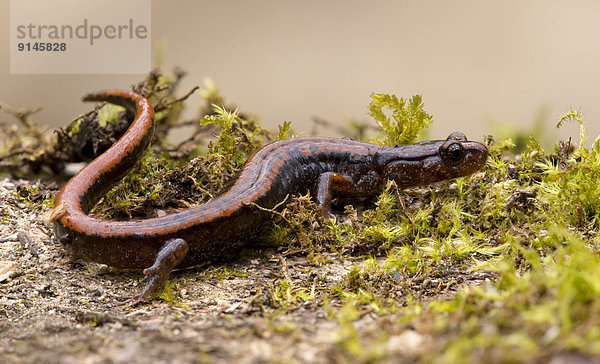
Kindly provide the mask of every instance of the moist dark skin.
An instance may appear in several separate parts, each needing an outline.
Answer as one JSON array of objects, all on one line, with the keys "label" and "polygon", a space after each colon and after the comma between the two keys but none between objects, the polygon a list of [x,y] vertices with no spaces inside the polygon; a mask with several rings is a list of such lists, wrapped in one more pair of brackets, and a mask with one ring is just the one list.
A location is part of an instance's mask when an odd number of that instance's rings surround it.
[{"label": "moist dark skin", "polygon": [[330,206],[333,197],[356,198],[373,197],[382,192],[388,180],[393,180],[402,188],[426,184],[468,175],[482,168],[485,164],[488,153],[484,144],[467,140],[463,133],[453,133],[446,140],[399,146],[385,146],[331,138],[298,138],[279,141],[266,145],[250,158],[235,184],[228,192],[205,204],[169,215],[143,220],[119,221],[102,220],[86,215],[96,202],[132,167],[147,147],[154,131],[152,106],[146,99],[132,92],[114,90],[99,92],[85,96],[84,101],[106,101],[125,107],[136,116],[127,132],[108,150],[85,167],[62,188],[56,199],[52,220],[56,237],[71,251],[73,258],[103,263],[114,267],[143,269],[150,280],[142,292],[134,296],[134,300],[144,300],[162,289],[172,269],[192,266],[237,250],[258,236],[271,218],[271,214],[256,207],[272,208],[289,196],[310,193],[326,217],[333,217]]}]

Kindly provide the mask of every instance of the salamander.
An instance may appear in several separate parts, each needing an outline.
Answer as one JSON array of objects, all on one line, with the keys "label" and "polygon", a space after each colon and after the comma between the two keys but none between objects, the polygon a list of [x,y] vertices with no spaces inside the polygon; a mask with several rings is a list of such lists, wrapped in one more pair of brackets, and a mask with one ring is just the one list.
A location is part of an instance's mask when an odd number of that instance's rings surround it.
[{"label": "salamander", "polygon": [[82,259],[122,268],[142,269],[149,281],[144,289],[132,298],[137,301],[144,300],[162,289],[173,268],[189,267],[239,249],[258,236],[273,214],[265,210],[272,209],[288,196],[310,193],[325,216],[332,216],[330,206],[332,198],[369,198],[381,193],[389,179],[402,188],[426,184],[468,175],[482,168],[486,162],[488,152],[484,144],[468,140],[463,133],[454,132],[445,140],[398,146],[377,145],[349,140],[319,137],[306,137],[277,141],[262,147],[249,159],[235,183],[226,193],[204,204],[174,213],[152,218],[126,221],[112,221],[92,217],[87,214],[103,195],[131,169],[149,144],[154,131],[153,108],[147,99],[132,92],[115,90],[87,94],[83,101],[104,101],[125,107],[135,118],[123,136],[106,151],[83,168],[64,185],[57,195],[52,213],[55,236],[71,253],[73,260]]}]

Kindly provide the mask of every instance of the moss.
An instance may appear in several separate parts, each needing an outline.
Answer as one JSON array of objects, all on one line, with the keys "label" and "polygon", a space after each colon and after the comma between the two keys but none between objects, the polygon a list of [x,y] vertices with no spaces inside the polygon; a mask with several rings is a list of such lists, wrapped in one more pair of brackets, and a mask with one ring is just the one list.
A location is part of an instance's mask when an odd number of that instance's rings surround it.
[{"label": "moss", "polygon": [[79,118],[75,120],[70,130],[69,134],[72,135],[80,132],[80,126],[83,121],[83,118]]},{"label": "moss", "polygon": [[314,282],[310,290],[295,284],[287,279],[283,279],[270,289],[272,302],[277,306],[284,308],[288,308],[292,306],[296,306],[305,302],[307,302],[315,298],[316,294],[315,293],[316,284]]},{"label": "moss", "polygon": [[224,167],[230,171],[238,170],[244,165],[247,155],[253,153],[262,143],[262,138],[265,133],[263,129],[257,126],[254,122],[241,118],[236,111],[228,111],[223,107],[213,104],[212,107],[215,114],[206,115],[200,120],[200,124],[205,125],[215,125],[220,127],[221,131],[215,143],[212,151],[225,159]]},{"label": "moss", "polygon": [[284,121],[283,124],[279,125],[278,128],[278,134],[276,138],[276,140],[282,140],[286,139],[290,137],[290,134],[291,122],[287,121]]},{"label": "moss", "polygon": [[26,204],[30,207],[35,208],[39,207],[52,208],[54,204],[54,197],[46,191],[47,192],[43,193],[38,186],[32,185],[18,185],[15,194],[18,200]]},{"label": "moss", "polygon": [[[424,111],[424,106],[420,95],[413,96],[409,101],[402,98],[399,99],[394,95],[374,93],[371,96],[372,100],[369,106],[369,113],[379,124],[383,132],[383,144],[407,144],[413,142],[422,130],[426,128],[432,121],[432,117]],[[391,117],[386,115],[385,109],[389,109]]]},{"label": "moss", "polygon": [[101,216],[124,219],[130,219],[135,216],[147,216],[157,209],[165,205],[162,194],[166,179],[173,163],[168,160],[157,158],[152,150],[148,149],[144,153],[142,157],[131,172],[100,200],[96,207],[92,212]]},{"label": "moss", "polygon": [[438,321],[434,332],[447,340],[432,357],[436,361],[452,362],[460,358],[473,358],[477,361],[493,361],[497,362],[538,360],[549,357],[552,353],[575,350],[583,353],[596,355],[600,354],[598,330],[590,330],[600,318],[600,260],[583,240],[555,226],[550,234],[556,249],[551,255],[541,256],[536,248],[524,248],[521,241],[514,239],[510,244],[529,267],[525,270],[515,270],[514,255],[508,255],[493,267],[501,276],[495,284],[463,290],[452,302],[431,303],[423,314],[435,317]]},{"label": "moss", "polygon": [[[117,105],[110,104],[106,104],[97,111],[97,115],[98,123],[100,127],[105,128],[109,124],[117,124],[119,121],[119,115],[126,110],[122,107]],[[75,133],[80,129],[78,127],[74,130],[72,127],[71,131]],[[78,122],[77,126],[81,124]]]},{"label": "moss", "polygon": [[225,267],[217,267],[207,271],[205,274],[205,278],[208,279],[222,280],[238,278],[242,277],[248,277],[248,274],[241,272],[234,271],[230,271]]}]

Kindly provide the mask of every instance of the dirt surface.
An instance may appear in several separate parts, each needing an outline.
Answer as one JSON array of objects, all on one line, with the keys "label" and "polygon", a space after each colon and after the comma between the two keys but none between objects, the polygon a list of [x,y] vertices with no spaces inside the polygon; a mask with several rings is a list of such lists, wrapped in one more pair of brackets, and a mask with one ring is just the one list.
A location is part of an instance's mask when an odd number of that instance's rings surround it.
[{"label": "dirt surface", "polygon": [[[232,260],[180,271],[173,274],[170,281],[177,295],[172,301],[157,299],[150,302],[134,304],[130,299],[144,284],[144,276],[138,271],[117,270],[93,263],[69,263],[64,248],[54,240],[50,226],[44,223],[44,215],[49,209],[38,202],[56,192],[38,183],[33,185],[38,192],[25,200],[18,198],[22,186],[31,186],[31,182],[5,179],[0,181],[0,319],[0,358],[9,363],[156,362],[234,362],[249,363],[293,361],[300,362],[343,362],[348,359],[342,346],[344,332],[327,311],[326,307],[335,308],[339,303],[330,301],[327,306],[315,299],[284,307],[274,304],[273,293],[284,278],[305,287],[328,285],[335,286],[360,261],[338,258],[332,253],[325,256],[327,263],[317,268],[307,264],[307,256],[283,254],[275,249],[251,248]],[[383,326],[392,335],[383,340],[386,356],[390,362],[410,362],[426,350],[428,338],[419,334],[409,326],[402,324],[394,314],[380,315],[366,311],[354,324],[354,328],[368,334]],[[480,283],[489,277],[482,273],[462,278],[458,274],[455,278],[460,282]],[[318,278],[326,274],[326,280]]]}]

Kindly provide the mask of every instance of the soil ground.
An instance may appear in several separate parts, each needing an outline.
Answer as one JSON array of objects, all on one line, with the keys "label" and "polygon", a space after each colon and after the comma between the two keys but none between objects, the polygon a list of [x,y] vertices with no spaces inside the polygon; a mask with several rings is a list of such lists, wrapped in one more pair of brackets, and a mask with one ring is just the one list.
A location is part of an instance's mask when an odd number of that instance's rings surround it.
[{"label": "soil ground", "polygon": [[[338,260],[332,253],[328,262],[316,270],[307,268],[307,256],[284,255],[272,248],[250,248],[234,259],[205,266],[175,272],[169,281],[177,288],[178,296],[171,302],[159,299],[143,303],[132,303],[131,298],[144,284],[144,277],[139,271],[119,270],[92,263],[69,263],[65,250],[53,237],[52,228],[43,221],[49,208],[19,200],[17,190],[22,186],[30,186],[33,182],[5,179],[0,182],[0,318],[0,356],[5,363],[169,362],[231,362],[250,363],[273,362],[344,362],[348,359],[340,344],[344,339],[338,323],[330,318],[323,305],[310,300],[286,310],[266,306],[261,303],[268,300],[274,286],[285,277],[293,281],[310,282],[321,271],[327,271],[327,277],[333,285],[361,261]],[[353,325],[358,330],[369,332],[384,326],[394,334],[386,339],[385,356],[392,362],[412,362],[425,350],[428,338],[399,323],[394,314],[382,315],[366,312]],[[477,285],[490,276],[479,272],[466,276],[456,271],[455,281]],[[56,191],[38,183],[41,198]],[[447,298],[447,290],[443,297],[429,297],[435,299]],[[24,238],[18,233],[25,233],[31,240]]]}]

